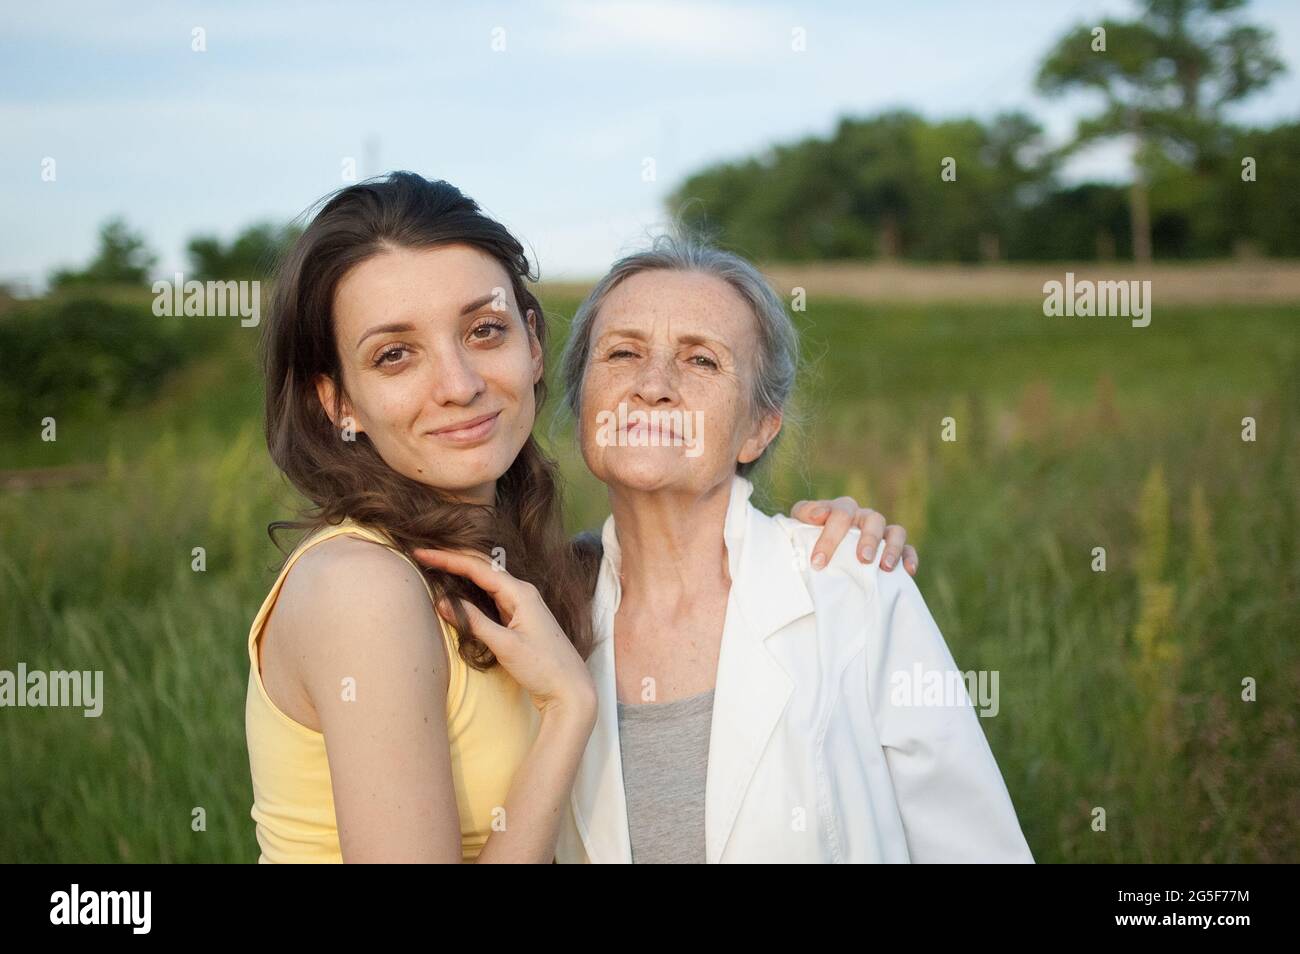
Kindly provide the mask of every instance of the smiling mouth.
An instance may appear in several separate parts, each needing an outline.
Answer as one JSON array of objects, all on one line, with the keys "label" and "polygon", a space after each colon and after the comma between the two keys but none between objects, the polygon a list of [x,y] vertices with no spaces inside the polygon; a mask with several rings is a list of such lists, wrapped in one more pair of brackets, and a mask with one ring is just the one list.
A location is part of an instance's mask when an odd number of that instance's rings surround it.
[{"label": "smiling mouth", "polygon": [[494,429],[501,412],[497,412],[477,417],[460,424],[447,427],[430,432],[431,435],[448,442],[459,444],[475,443],[487,437]]},{"label": "smiling mouth", "polygon": [[669,428],[664,428],[643,423],[633,423],[624,428],[622,434],[626,436],[645,433],[651,441],[668,442],[675,444],[683,442],[683,440],[676,430]]}]

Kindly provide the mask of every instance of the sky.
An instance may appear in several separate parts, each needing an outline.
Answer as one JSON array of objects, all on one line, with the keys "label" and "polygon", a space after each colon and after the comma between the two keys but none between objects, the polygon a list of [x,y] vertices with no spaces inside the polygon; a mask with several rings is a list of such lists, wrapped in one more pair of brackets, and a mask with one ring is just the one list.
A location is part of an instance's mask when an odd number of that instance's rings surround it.
[{"label": "sky", "polygon": [[[39,288],[53,267],[83,264],[93,255],[100,223],[123,214],[159,254],[158,275],[185,269],[187,239],[202,232],[229,239],[254,221],[287,221],[342,184],[348,159],[361,177],[403,167],[456,184],[514,231],[531,250],[544,280],[591,277],[664,226],[664,198],[686,176],[710,163],[754,155],[775,144],[832,132],[838,119],[906,106],[932,119],[1026,109],[1060,142],[1096,104],[1083,95],[1048,101],[1033,93],[1033,77],[1044,52],[1071,26],[1133,15],[1128,0],[932,0],[801,3],[664,0],[544,0],[529,3],[177,2],[12,3],[0,13],[0,279]],[[1289,73],[1230,114],[1242,122],[1300,120],[1300,1],[1254,0],[1247,17],[1272,30]],[[1086,153],[1067,170],[1069,179],[1124,179],[1128,152],[1118,143]],[[42,162],[54,158],[55,181],[42,181]],[[806,49],[792,50],[794,29],[802,29]],[[199,28],[206,50],[192,49]]]}]

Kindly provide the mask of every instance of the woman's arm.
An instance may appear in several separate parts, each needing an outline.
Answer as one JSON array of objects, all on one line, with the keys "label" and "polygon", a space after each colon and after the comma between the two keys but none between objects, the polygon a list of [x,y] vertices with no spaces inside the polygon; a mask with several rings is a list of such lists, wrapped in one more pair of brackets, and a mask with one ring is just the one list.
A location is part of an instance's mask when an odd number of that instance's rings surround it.
[{"label": "woman's arm", "polygon": [[462,858],[460,823],[452,777],[446,722],[448,660],[427,589],[417,571],[397,555],[373,543],[351,538],[324,543],[302,557],[290,572],[276,606],[276,639],[287,639],[285,658],[296,661],[297,676],[317,715],[327,751],[341,849],[344,862],[459,862]]},{"label": "woman's arm", "polygon": [[479,863],[526,861],[544,863],[553,861],[561,822],[569,808],[570,791],[594,721],[578,713],[552,711],[542,714],[537,738],[517,772],[508,793],[505,806],[505,829],[491,834],[477,859]]},{"label": "woman's arm", "polygon": [[[327,542],[303,557],[291,572],[277,604],[277,637],[288,631],[304,688],[316,712],[326,741],[342,853],[345,862],[461,862],[461,827],[453,783],[446,720],[449,663],[439,620],[418,570],[389,550],[361,540],[343,540]],[[505,666],[507,656],[536,681],[552,678],[549,706],[543,713],[538,734],[517,773],[505,803],[507,830],[491,832],[477,860],[481,862],[551,862],[559,819],[595,714],[593,691],[589,710],[584,708],[583,681],[591,687],[585,667],[565,638],[563,647],[542,644],[498,654]],[[561,648],[577,659],[578,674],[572,674]]]},{"label": "woman's arm", "polygon": [[[492,620],[470,602],[463,603],[473,633],[487,644],[506,671],[529,692],[541,716],[538,736],[512,782],[505,804],[506,829],[492,832],[478,858],[479,862],[552,862],[559,831],[576,773],[596,719],[596,692],[586,666],[532,584],[518,580],[480,554],[467,551],[417,550],[414,554],[423,564],[466,577],[493,598],[504,626]],[[443,604],[438,609],[445,619],[453,619],[451,607]]]},{"label": "woman's arm", "polygon": [[[1006,786],[952,656],[914,581],[907,575],[879,573],[863,567],[863,574],[875,573],[877,597],[868,635],[867,670],[868,692],[879,740],[884,750],[904,827],[912,862],[1033,862],[1032,855],[1022,832]],[[987,700],[990,712],[996,712],[995,698]]]}]

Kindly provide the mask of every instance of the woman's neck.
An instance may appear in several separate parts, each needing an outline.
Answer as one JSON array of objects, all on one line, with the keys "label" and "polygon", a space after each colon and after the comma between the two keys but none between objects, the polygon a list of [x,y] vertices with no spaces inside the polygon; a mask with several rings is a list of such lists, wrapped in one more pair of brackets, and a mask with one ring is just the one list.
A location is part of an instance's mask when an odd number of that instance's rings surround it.
[{"label": "woman's neck", "polygon": [[687,605],[698,595],[729,587],[730,579],[723,531],[730,498],[728,482],[702,493],[682,494],[663,492],[644,492],[610,488],[611,509],[616,524],[620,553],[621,608],[654,605],[660,608]]},{"label": "woman's neck", "polygon": [[483,506],[494,506],[496,502],[496,481],[491,481],[478,487],[452,491],[445,490],[439,491],[447,497],[461,503]]}]

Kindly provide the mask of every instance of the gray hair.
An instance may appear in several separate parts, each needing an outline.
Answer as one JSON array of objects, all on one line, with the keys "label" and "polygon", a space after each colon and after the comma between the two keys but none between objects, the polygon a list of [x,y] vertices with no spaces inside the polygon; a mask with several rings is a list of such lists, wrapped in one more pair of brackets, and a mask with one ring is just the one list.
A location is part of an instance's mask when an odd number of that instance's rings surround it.
[{"label": "gray hair", "polygon": [[[755,355],[755,373],[749,398],[750,412],[760,418],[770,413],[788,414],[787,406],[793,394],[799,365],[799,338],[782,301],[756,267],[739,256],[701,242],[662,234],[646,249],[619,259],[591,290],[574,315],[560,364],[566,405],[576,420],[580,412],[582,388],[590,353],[590,338],[599,310],[610,293],[627,278],[646,271],[679,271],[703,273],[723,280],[747,302],[757,321],[758,339]],[[751,471],[775,444],[774,440],[755,461],[737,464],[737,473],[744,475]]]}]

